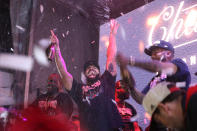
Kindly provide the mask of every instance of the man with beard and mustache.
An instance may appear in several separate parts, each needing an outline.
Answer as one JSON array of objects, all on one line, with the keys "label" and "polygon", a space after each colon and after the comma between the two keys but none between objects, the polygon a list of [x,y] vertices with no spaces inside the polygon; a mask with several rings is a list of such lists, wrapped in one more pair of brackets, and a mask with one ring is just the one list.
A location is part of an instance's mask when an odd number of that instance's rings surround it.
[{"label": "man with beard and mustache", "polygon": [[116,67],[115,54],[116,56],[116,48],[115,37],[119,25],[115,20],[111,20],[110,24],[111,30],[109,40],[109,45],[107,51],[107,56],[106,71],[100,76],[100,68],[96,61],[89,61],[85,63],[84,68],[84,74],[86,78],[87,84],[82,84],[76,81],[72,76],[67,70],[66,65],[62,57],[59,46],[59,42],[57,38],[53,32],[51,32],[52,35],[51,40],[55,47],[55,58],[57,66],[62,78],[64,86],[68,91],[77,104],[79,109],[79,113],[81,129],[83,131],[110,131],[117,130],[121,125],[121,118],[116,106],[113,102],[115,91]]},{"label": "man with beard and mustache", "polygon": [[125,101],[125,100],[129,99],[130,93],[129,94],[129,89],[126,84],[123,80],[120,80],[116,82],[115,91],[115,100],[117,104],[117,107],[121,116],[123,121],[123,125],[122,130],[125,131],[141,131],[141,130],[136,119],[137,119],[137,113],[135,108],[131,105]]}]

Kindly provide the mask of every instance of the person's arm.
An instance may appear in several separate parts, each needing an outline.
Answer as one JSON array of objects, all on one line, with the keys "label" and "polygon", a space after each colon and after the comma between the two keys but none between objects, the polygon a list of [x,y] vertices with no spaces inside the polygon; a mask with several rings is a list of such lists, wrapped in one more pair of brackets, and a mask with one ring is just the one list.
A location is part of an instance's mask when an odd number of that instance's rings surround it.
[{"label": "person's arm", "polygon": [[144,94],[143,94],[136,89],[135,86],[135,81],[132,75],[129,71],[127,67],[125,66],[120,65],[120,69],[123,81],[128,84],[126,85],[129,87],[130,93],[132,97],[138,104],[142,104],[143,98],[144,98]]},{"label": "person's arm", "polygon": [[52,30],[51,33],[51,41],[54,45],[55,51],[55,59],[56,65],[62,79],[63,84],[66,89],[70,91],[72,87],[73,78],[71,74],[67,71],[67,68],[64,60],[61,54],[61,52],[59,46],[59,41],[57,37],[56,36]]},{"label": "person's arm", "polygon": [[125,65],[134,66],[151,72],[164,72],[165,74],[172,75],[176,73],[177,71],[177,66],[174,64],[170,62],[162,62],[155,60],[142,60],[136,59],[132,57],[127,57],[120,53],[118,53],[117,56],[118,62],[121,63],[121,64],[127,66]]},{"label": "person's arm", "polygon": [[117,49],[116,46],[116,38],[115,38],[119,25],[117,22],[118,21],[112,20],[110,22],[110,31],[111,29],[109,39],[109,45],[107,51],[107,55],[106,70],[107,70],[113,75],[111,76],[115,76],[117,72],[116,66],[116,62],[115,58]]}]

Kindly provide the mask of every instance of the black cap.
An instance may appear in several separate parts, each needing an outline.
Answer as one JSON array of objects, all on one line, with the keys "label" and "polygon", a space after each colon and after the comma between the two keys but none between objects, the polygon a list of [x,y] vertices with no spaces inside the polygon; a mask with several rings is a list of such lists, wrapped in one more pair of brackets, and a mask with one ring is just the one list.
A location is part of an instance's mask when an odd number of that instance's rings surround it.
[{"label": "black cap", "polygon": [[147,48],[146,47],[144,51],[147,55],[151,56],[152,54],[153,49],[158,48],[160,48],[165,49],[171,51],[174,55],[174,48],[171,43],[168,42],[163,40],[158,40],[160,41],[157,41],[151,46]]},{"label": "black cap", "polygon": [[98,68],[100,72],[100,67],[96,61],[90,60],[88,61],[84,64],[84,73],[88,67],[92,65]]}]

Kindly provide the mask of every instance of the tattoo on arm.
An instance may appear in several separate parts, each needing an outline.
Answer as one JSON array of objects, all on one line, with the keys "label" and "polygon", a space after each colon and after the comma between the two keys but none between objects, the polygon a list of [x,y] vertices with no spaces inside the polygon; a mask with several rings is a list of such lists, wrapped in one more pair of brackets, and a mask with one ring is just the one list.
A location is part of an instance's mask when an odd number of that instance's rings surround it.
[{"label": "tattoo on arm", "polygon": [[160,63],[156,61],[136,61],[135,66],[139,67],[152,72],[156,72],[160,69],[159,66],[160,68]]}]

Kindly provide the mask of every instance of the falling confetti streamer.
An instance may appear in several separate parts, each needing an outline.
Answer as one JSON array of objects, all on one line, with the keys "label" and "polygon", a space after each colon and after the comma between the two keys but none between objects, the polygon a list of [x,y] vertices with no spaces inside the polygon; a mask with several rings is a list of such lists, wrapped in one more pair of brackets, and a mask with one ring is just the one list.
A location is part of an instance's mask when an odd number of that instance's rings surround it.
[{"label": "falling confetti streamer", "polygon": [[63,33],[62,34],[62,35],[65,39],[65,34]]},{"label": "falling confetti streamer", "polygon": [[122,16],[124,16],[124,13],[122,12],[119,14]]},{"label": "falling confetti streamer", "polygon": [[25,28],[21,27],[23,26],[16,25],[17,26],[15,27],[23,32],[25,32]]},{"label": "falling confetti streamer", "polygon": [[68,32],[67,30],[66,35],[69,35],[69,31]]},{"label": "falling confetti streamer", "polygon": [[96,41],[92,41],[91,44],[94,44],[95,42]]},{"label": "falling confetti streamer", "polygon": [[52,8],[53,13],[55,13],[55,8]]},{"label": "falling confetti streamer", "polygon": [[45,66],[49,66],[49,61],[48,60],[44,49],[39,47],[40,46],[35,46],[33,52],[35,58],[37,62],[41,65]]},{"label": "falling confetti streamer", "polygon": [[44,9],[44,7],[41,3],[40,8],[40,12],[43,13]]},{"label": "falling confetti streamer", "polygon": [[2,68],[13,69],[23,71],[31,71],[33,66],[33,61],[32,57],[22,55],[18,55],[4,54],[0,54],[0,67]]}]

